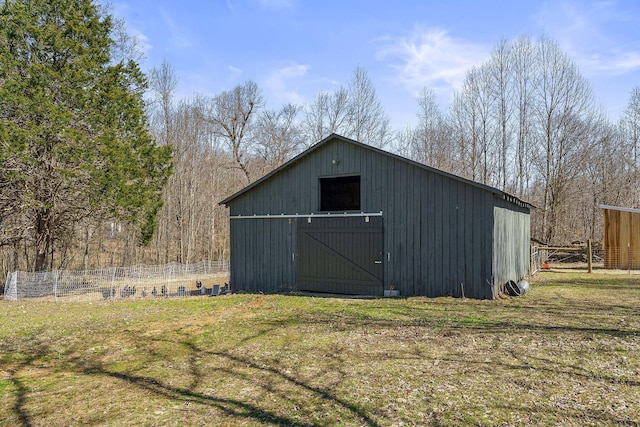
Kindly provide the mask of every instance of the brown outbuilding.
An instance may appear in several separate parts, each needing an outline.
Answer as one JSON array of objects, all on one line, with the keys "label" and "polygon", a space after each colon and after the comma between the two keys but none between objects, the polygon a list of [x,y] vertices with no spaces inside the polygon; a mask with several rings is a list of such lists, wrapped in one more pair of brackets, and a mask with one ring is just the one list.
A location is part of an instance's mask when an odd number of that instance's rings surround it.
[{"label": "brown outbuilding", "polygon": [[604,205],[600,207],[604,210],[604,240],[603,244],[604,256],[604,267],[610,269],[640,269],[640,210],[636,209]]}]

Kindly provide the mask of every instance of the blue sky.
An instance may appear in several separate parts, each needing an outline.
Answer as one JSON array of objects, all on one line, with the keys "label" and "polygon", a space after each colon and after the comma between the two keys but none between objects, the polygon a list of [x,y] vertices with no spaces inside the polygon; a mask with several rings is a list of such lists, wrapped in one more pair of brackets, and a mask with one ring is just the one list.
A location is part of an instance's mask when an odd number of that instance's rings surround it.
[{"label": "blue sky", "polygon": [[416,93],[425,86],[437,91],[443,109],[471,66],[484,62],[501,38],[510,40],[522,35],[538,38],[544,36],[557,41],[591,83],[596,97],[613,119],[617,119],[627,103],[633,86],[640,86],[640,0],[579,1],[575,0],[542,1],[418,0],[198,0],[115,0],[112,4],[112,14],[125,20],[130,32],[139,37],[147,57],[141,66],[146,71],[166,60],[175,70],[179,84],[177,96],[189,98],[196,94],[213,95],[251,79],[261,87],[269,108],[276,108],[287,102],[302,104],[312,102],[320,91],[331,91],[347,83],[355,67],[361,66],[366,69],[395,128],[414,122],[417,110]]}]

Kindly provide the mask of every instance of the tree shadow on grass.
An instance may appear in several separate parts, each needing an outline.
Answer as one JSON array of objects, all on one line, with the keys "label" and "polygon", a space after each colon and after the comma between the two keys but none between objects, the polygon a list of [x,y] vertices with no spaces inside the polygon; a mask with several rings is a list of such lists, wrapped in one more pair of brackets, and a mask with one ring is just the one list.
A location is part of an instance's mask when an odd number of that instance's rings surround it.
[{"label": "tree shadow on grass", "polygon": [[[247,381],[246,373],[241,371],[247,368],[262,373],[277,379],[276,384],[284,382],[291,384],[296,389],[308,392],[322,400],[345,410],[360,420],[363,426],[378,427],[378,423],[357,405],[339,397],[327,390],[309,384],[273,366],[260,364],[248,357],[243,357],[232,354],[229,350],[217,351],[205,350],[188,341],[175,342],[167,339],[160,340],[174,345],[179,344],[189,349],[189,372],[192,379],[188,387],[179,387],[167,384],[155,378],[123,372],[119,372],[109,368],[99,361],[74,360],[77,366],[83,366],[80,370],[83,375],[98,376],[105,376],[117,379],[173,401],[211,406],[223,412],[230,417],[255,420],[265,424],[295,426],[312,426],[316,424],[303,422],[242,400],[216,396],[210,393],[204,393],[193,391],[202,385],[202,378],[206,377],[197,363],[200,359],[218,357],[223,361],[216,370],[226,375]],[[292,394],[286,391],[277,392],[277,387],[273,387],[273,383],[249,379],[270,394],[274,394],[285,400],[291,400]],[[260,331],[254,338],[264,335],[266,331]],[[245,342],[251,339],[246,337],[241,341]]]},{"label": "tree shadow on grass", "polygon": [[86,369],[83,373],[89,375],[107,376],[121,380],[152,393],[174,401],[193,403],[212,406],[224,412],[227,416],[241,418],[252,418],[261,422],[276,425],[301,426],[312,425],[310,424],[301,424],[295,420],[261,408],[255,405],[250,404],[234,399],[221,398],[201,393],[195,392],[187,388],[170,386],[159,381],[153,378],[112,371],[104,367],[96,366],[95,367]]},{"label": "tree shadow on grass", "polygon": [[28,388],[23,382],[20,375],[20,372],[28,368],[39,358],[46,355],[48,352],[48,347],[43,344],[40,344],[31,348],[25,359],[16,366],[6,370],[9,375],[9,381],[13,386],[15,390],[15,401],[13,406],[13,410],[21,426],[28,427],[32,425],[32,418],[25,408],[28,395]]},{"label": "tree shadow on grass", "polygon": [[[302,400],[297,402],[292,399],[296,394],[296,390],[310,393],[335,408],[342,408],[358,419],[360,424],[372,427],[378,427],[376,421],[357,405],[339,397],[327,390],[309,384],[271,364],[263,365],[249,357],[237,356],[231,353],[232,348],[210,351],[201,348],[192,342],[184,339],[179,341],[164,337],[154,341],[162,341],[171,346],[180,345],[187,349],[186,360],[190,382],[183,386],[175,386],[161,379],[115,369],[102,361],[99,357],[87,357],[86,353],[64,359],[65,370],[92,377],[109,377],[123,382],[155,395],[177,403],[200,405],[215,408],[230,417],[242,420],[255,420],[262,424],[296,426],[312,426],[316,424],[302,420],[298,417],[291,417],[255,403],[231,397],[217,396],[215,392],[198,392],[207,376],[200,365],[200,360],[207,358],[220,358],[222,362],[217,370],[245,381],[255,381],[252,377],[246,378],[246,368],[267,374],[274,381],[267,381],[257,385],[270,393],[303,406]],[[51,350],[44,345],[35,343],[14,367],[7,370],[9,378],[15,389],[15,402],[13,407],[16,423],[23,427],[28,427],[43,420],[35,420],[26,408],[29,397],[30,389],[27,384],[21,377],[20,372],[29,369],[50,356]],[[239,341],[246,343],[256,339],[263,339],[278,326],[268,326]],[[144,353],[153,360],[171,357],[170,353],[152,350]],[[281,383],[289,383],[294,387],[278,391]],[[142,337],[130,337],[134,339]]]},{"label": "tree shadow on grass", "polygon": [[[434,316],[427,307],[424,315],[419,312],[423,309],[416,307],[396,307],[387,310],[394,315],[389,319],[382,319],[378,317],[343,317],[339,319],[341,325],[345,325],[349,329],[367,328],[373,330],[380,329],[395,329],[409,327],[427,327],[435,330],[448,329],[466,331],[476,330],[492,333],[502,332],[509,335],[516,331],[527,332],[535,332],[564,333],[569,332],[584,333],[621,338],[629,338],[640,337],[640,331],[631,327],[621,327],[617,328],[602,326],[603,327],[577,325],[575,319],[571,319],[567,313],[560,313],[560,308],[557,313],[552,313],[552,309],[548,308],[549,318],[553,320],[553,314],[560,314],[575,324],[563,324],[541,323],[544,319],[540,314],[541,310],[536,311],[535,307],[527,308],[518,315],[514,314],[513,320],[505,320],[501,318],[494,319],[489,316],[478,318],[473,310],[466,313],[454,312],[448,317],[444,318],[440,315]],[[305,318],[298,322],[307,325],[336,323],[336,317],[328,314]],[[528,322],[527,311],[535,311],[538,318]],[[585,314],[591,313],[585,310]]]},{"label": "tree shadow on grass", "polygon": [[517,404],[509,405],[503,402],[495,403],[495,407],[513,413],[520,413],[525,419],[528,417],[534,419],[531,414],[547,414],[546,420],[550,417],[556,420],[557,425],[567,424],[572,425],[572,421],[576,420],[584,425],[604,425],[627,426],[638,426],[638,421],[612,412],[608,412],[600,408],[595,408],[588,406],[576,408],[572,403],[556,404],[550,402],[547,404],[534,404],[524,397]]},{"label": "tree shadow on grass", "polygon": [[[497,400],[492,403],[494,409],[501,409],[512,413],[521,412],[524,417],[517,422],[525,424],[531,422],[536,425],[537,414],[548,414],[544,418],[546,425],[554,418],[558,425],[638,425],[638,421],[631,419],[629,415],[619,411],[605,409],[613,405],[591,406],[584,404],[579,408],[575,407],[581,403],[577,398],[571,398],[571,380],[584,387],[593,386],[604,387],[598,383],[607,383],[613,386],[629,386],[631,394],[622,391],[614,397],[612,403],[619,397],[624,401],[625,397],[632,401],[640,385],[640,381],[633,378],[618,377],[601,372],[593,372],[574,364],[543,357],[517,354],[511,350],[512,361],[491,359],[485,360],[485,353],[479,354],[476,359],[452,353],[444,357],[437,357],[414,350],[403,354],[399,352],[392,355],[394,361],[403,359],[427,361],[438,364],[438,369],[444,369],[443,364],[462,366],[475,366],[470,375],[488,375],[499,377],[496,371],[511,372],[502,382],[520,378],[527,382],[527,385],[517,384],[521,387],[532,388],[545,388],[549,394],[545,394],[545,398],[528,397],[526,389],[520,392],[514,388],[513,394],[519,397],[512,406],[507,405],[511,399]],[[566,384],[565,390],[547,389],[546,382],[550,379]],[[547,373],[544,377],[531,376],[530,373],[536,371]],[[557,404],[548,400],[552,396],[558,399]],[[469,387],[469,382],[464,386]]]},{"label": "tree shadow on grass", "polygon": [[297,378],[284,372],[279,369],[269,366],[261,366],[247,358],[230,354],[227,352],[210,352],[210,354],[225,358],[233,362],[245,365],[256,370],[265,371],[283,380],[320,397],[321,399],[332,402],[354,414],[364,422],[367,426],[377,426],[378,424],[364,411],[356,405],[338,397],[330,392],[319,387],[315,387],[305,383]]},{"label": "tree shadow on grass", "polygon": [[18,368],[9,370],[9,380],[13,385],[16,391],[16,397],[13,409],[19,421],[20,425],[27,427],[32,425],[30,416],[24,408],[26,401],[27,393],[27,389],[21,380],[18,374],[19,370],[29,364],[28,362]]},{"label": "tree shadow on grass", "polygon": [[[267,379],[259,387],[268,392],[291,401],[296,391],[321,401],[321,406],[331,406],[338,411],[342,411],[363,425],[377,426],[376,421],[353,400],[342,398],[329,387],[317,386],[315,380],[305,380],[290,373],[276,362],[262,363],[259,357],[238,353],[238,349],[249,348],[256,342],[268,340],[278,329],[291,324],[287,314],[283,319],[263,319],[250,327],[246,336],[235,337],[229,345],[216,351],[202,348],[185,338],[178,329],[171,330],[169,339],[166,334],[158,340],[174,346],[183,345],[189,352],[183,360],[188,367],[189,380],[182,386],[173,386],[168,381],[123,370],[104,363],[99,357],[86,355],[64,359],[70,369],[80,374],[97,377],[109,377],[159,396],[178,402],[192,403],[216,408],[231,417],[273,425],[314,425],[261,405],[207,391],[199,392],[207,375],[199,363],[203,358],[218,358],[221,362],[219,369],[227,375],[250,382],[254,376]],[[640,332],[631,328],[581,326],[577,321],[567,325],[553,325],[552,322],[528,325],[524,319],[504,320],[504,316],[493,319],[489,314],[473,313],[475,305],[459,308],[445,315],[435,312],[428,300],[424,303],[380,308],[388,311],[392,318],[387,319],[377,316],[340,311],[337,317],[335,310],[296,317],[295,325],[317,325],[325,330],[331,330],[331,324],[339,325],[338,331],[389,329],[411,327],[423,330],[465,333],[513,334],[517,329],[526,332],[549,332],[553,335],[568,332],[578,332],[586,335],[597,334],[623,338],[640,336]],[[14,410],[17,419],[24,426],[30,426],[35,422],[26,409],[29,389],[19,373],[51,353],[49,349],[36,343],[9,374],[16,391]],[[536,363],[555,375],[576,375],[576,366],[542,359]],[[584,371],[579,373],[586,379],[596,379],[638,387],[638,381],[614,377],[606,378]],[[121,334],[133,333],[130,341],[139,343],[150,338],[137,335],[136,330],[126,329]],[[153,360],[170,359],[172,353],[168,350],[152,354]],[[528,369],[527,365],[505,363],[504,367],[512,369]],[[454,354],[450,360],[459,363],[482,363],[478,361],[457,360]],[[540,308],[549,313],[558,309],[554,304]],[[429,356],[418,353],[411,357],[423,360]],[[401,358],[404,352],[399,349],[395,357]],[[247,368],[252,372],[247,379]],[[586,314],[594,308],[585,309]],[[195,339],[204,337],[196,334]]]}]

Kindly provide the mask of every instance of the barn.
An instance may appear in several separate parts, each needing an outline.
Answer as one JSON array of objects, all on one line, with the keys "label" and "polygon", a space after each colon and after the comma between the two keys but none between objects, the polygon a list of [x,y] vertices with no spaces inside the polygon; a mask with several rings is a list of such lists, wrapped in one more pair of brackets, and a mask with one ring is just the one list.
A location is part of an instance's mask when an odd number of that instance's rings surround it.
[{"label": "barn", "polygon": [[636,209],[615,206],[601,205],[604,213],[604,238],[603,242],[604,258],[604,267],[610,269],[640,269],[640,210]]},{"label": "barn", "polygon": [[492,299],[502,292],[507,282],[520,280],[528,274],[530,266],[530,205],[500,190],[453,175],[341,136],[332,134],[272,172],[219,203],[230,208],[230,286],[233,291],[274,292],[301,291],[358,295],[447,296]]}]

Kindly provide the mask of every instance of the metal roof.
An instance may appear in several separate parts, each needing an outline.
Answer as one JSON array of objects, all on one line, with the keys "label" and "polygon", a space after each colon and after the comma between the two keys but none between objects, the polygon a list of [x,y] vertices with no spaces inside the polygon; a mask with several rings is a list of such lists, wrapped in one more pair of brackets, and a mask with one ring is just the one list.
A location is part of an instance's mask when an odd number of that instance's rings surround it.
[{"label": "metal roof", "polygon": [[636,213],[640,213],[640,209],[631,208],[621,207],[606,205],[601,205],[600,208],[604,209],[620,211],[627,212]]}]

